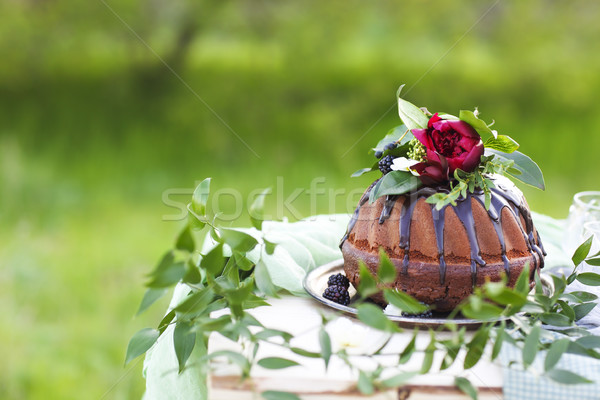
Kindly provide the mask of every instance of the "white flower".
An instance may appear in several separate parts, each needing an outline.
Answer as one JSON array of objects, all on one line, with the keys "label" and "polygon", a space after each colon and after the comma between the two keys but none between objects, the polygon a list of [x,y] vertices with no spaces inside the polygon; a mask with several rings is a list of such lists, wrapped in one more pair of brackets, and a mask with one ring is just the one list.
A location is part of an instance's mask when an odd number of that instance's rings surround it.
[{"label": "white flower", "polygon": [[420,175],[415,171],[409,168],[419,163],[417,161],[403,157],[398,157],[393,160],[393,164],[389,167],[393,170],[404,171],[410,171],[413,175],[418,176]]},{"label": "white flower", "polygon": [[326,324],[326,330],[331,338],[332,346],[334,351],[345,349],[347,353],[355,355],[368,354],[377,350],[387,339],[389,334],[366,326],[361,323],[354,322],[348,318],[340,317]]}]

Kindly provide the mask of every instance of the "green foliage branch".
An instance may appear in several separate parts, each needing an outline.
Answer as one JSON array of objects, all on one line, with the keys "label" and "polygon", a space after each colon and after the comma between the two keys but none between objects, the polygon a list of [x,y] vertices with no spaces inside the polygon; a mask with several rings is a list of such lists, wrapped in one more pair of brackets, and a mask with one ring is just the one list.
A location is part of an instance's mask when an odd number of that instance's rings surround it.
[{"label": "green foliage branch", "polygon": [[[434,351],[442,351],[444,355],[438,368],[443,371],[453,365],[461,351],[466,352],[462,367],[466,370],[472,368],[486,357],[485,346],[491,347],[490,360],[496,359],[506,342],[516,346],[522,351],[521,368],[528,369],[540,351],[545,351],[544,376],[564,384],[590,383],[589,379],[574,373],[555,368],[563,354],[569,353],[600,359],[600,338],[576,326],[576,322],[590,312],[596,305],[597,295],[583,291],[565,292],[567,286],[576,280],[586,285],[600,286],[600,274],[577,271],[580,264],[600,265],[600,253],[590,256],[592,237],[585,241],[572,256],[574,267],[569,276],[552,276],[554,290],[546,292],[537,271],[534,276],[534,290],[530,288],[530,272],[528,266],[523,270],[513,288],[506,286],[506,281],[485,283],[449,315],[443,326],[428,329],[430,338],[428,345],[420,349],[416,344],[418,329],[413,330],[409,343],[399,352],[388,347],[392,335],[405,331],[389,319],[380,307],[366,301],[369,296],[381,291],[389,303],[408,313],[417,314],[426,311],[428,307],[405,293],[389,287],[396,278],[396,269],[384,251],[380,250],[380,265],[375,275],[360,263],[360,283],[355,304],[358,319],[366,325],[388,335],[386,340],[378,349],[358,356],[347,352],[345,348],[334,350],[326,325],[338,315],[333,314],[323,315],[319,333],[319,351],[300,348],[292,344],[293,334],[265,326],[247,311],[269,304],[265,298],[278,296],[281,292],[274,284],[260,260],[250,256],[250,252],[261,246],[270,255],[277,245],[266,240],[262,231],[262,208],[267,191],[263,192],[250,208],[253,224],[261,235],[259,240],[240,229],[218,226],[216,217],[207,215],[207,204],[210,188],[210,178],[198,184],[188,208],[188,221],[176,239],[174,248],[167,251],[148,278],[147,289],[137,313],[143,312],[176,285],[184,285],[187,291],[185,298],[169,311],[155,328],[145,328],[134,334],[129,343],[125,359],[126,363],[144,354],[172,327],[174,351],[178,361],[178,373],[184,372],[194,348],[201,354],[200,362],[206,371],[211,360],[223,358],[239,367],[242,379],[248,379],[255,365],[270,369],[300,367],[300,362],[280,357],[257,358],[259,346],[266,343],[286,349],[301,357],[322,360],[326,369],[334,358],[342,361],[358,375],[358,390],[367,395],[376,391],[401,386],[414,376],[428,373],[434,366]],[[208,340],[211,333],[217,333],[240,345],[241,351],[226,350],[208,353]],[[452,320],[460,313],[466,317],[483,321],[471,337]],[[475,399],[478,392],[466,377],[456,376],[455,386]],[[295,394],[267,390],[261,394],[266,399],[299,399]],[[204,231],[215,245],[201,250],[197,242],[198,231]],[[418,353],[424,358],[418,370],[408,370],[403,366]],[[381,355],[396,357],[393,368],[377,359]],[[374,369],[363,369],[365,356],[373,362]],[[437,338],[442,330],[450,332],[450,337]]]}]

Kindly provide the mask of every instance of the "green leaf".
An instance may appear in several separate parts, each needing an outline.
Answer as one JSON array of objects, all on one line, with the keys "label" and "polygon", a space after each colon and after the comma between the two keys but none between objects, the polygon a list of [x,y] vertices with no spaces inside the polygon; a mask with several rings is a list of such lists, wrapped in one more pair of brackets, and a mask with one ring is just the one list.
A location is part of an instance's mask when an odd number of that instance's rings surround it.
[{"label": "green leaf", "polygon": [[142,313],[158,300],[164,296],[168,291],[168,289],[158,289],[150,288],[146,290],[146,291],[137,312],[136,316]]},{"label": "green leaf", "polygon": [[430,330],[430,342],[426,348],[424,352],[424,356],[421,368],[419,372],[421,374],[426,374],[431,369],[433,362],[436,341],[435,336],[435,332],[432,330]]},{"label": "green leaf", "polygon": [[332,346],[330,336],[324,328],[321,328],[319,332],[319,342],[321,350],[321,354],[325,363],[326,370],[327,369],[332,353]]},{"label": "green leaf", "polygon": [[600,286],[600,274],[598,274],[590,272],[585,272],[577,275],[576,280],[577,280],[582,283],[589,286]]},{"label": "green leaf", "polygon": [[268,357],[262,359],[258,361],[258,365],[264,368],[269,369],[280,369],[287,368],[300,365],[298,362],[291,360],[279,357]]},{"label": "green leaf", "polygon": [[359,376],[357,384],[358,388],[362,394],[366,395],[370,395],[374,393],[374,387],[373,383],[370,378],[366,374],[366,373],[362,371],[363,370],[359,371]]},{"label": "green leaf", "polygon": [[227,314],[214,319],[209,318],[205,320],[201,319],[202,320],[195,320],[198,326],[202,332],[220,331],[224,328],[231,323],[231,315]]},{"label": "green leaf", "polygon": [[536,299],[538,295],[539,296],[545,296],[552,305],[552,299],[551,301],[550,297],[544,295],[544,290],[539,273],[538,269],[534,274],[535,289]]},{"label": "green leaf", "polygon": [[484,146],[486,148],[493,149],[505,153],[511,153],[515,151],[519,148],[519,144],[514,140],[508,136],[504,135],[498,135],[496,138],[492,137],[489,138],[485,141]]},{"label": "green leaf", "polygon": [[172,250],[166,252],[161,259],[158,264],[155,268],[149,275],[150,276],[158,275],[159,274],[163,271],[167,269],[174,263],[174,258],[175,260],[174,254]]},{"label": "green leaf", "polygon": [[125,364],[127,364],[134,359],[143,354],[154,344],[160,335],[160,333],[158,330],[150,328],[144,328],[134,334],[130,340],[127,348],[125,360]]},{"label": "green leaf", "polygon": [[584,261],[589,265],[594,266],[600,266],[600,258],[589,258]]},{"label": "green leaf", "polygon": [[249,213],[252,224],[256,229],[261,230],[262,228],[262,223],[265,219],[264,212],[264,205],[265,197],[271,193],[271,189],[267,188],[262,190],[257,196],[252,203],[249,208]]},{"label": "green leaf", "polygon": [[540,315],[539,317],[541,321],[545,324],[553,326],[562,327],[571,326],[572,324],[571,320],[566,316],[562,314],[554,313],[547,312]]},{"label": "green leaf", "polygon": [[186,323],[178,322],[175,326],[173,334],[173,340],[175,353],[178,361],[179,369],[179,373],[182,372],[188,359],[192,352],[196,341],[196,336],[195,332],[191,331],[191,326]]},{"label": "green leaf", "polygon": [[183,250],[189,252],[193,252],[195,248],[195,242],[193,237],[191,231],[189,224],[187,224],[184,228],[180,233],[176,241],[175,247],[179,250]]},{"label": "green leaf", "polygon": [[235,261],[235,265],[239,270],[244,271],[250,271],[255,265],[244,253],[237,251],[233,251],[232,257]]},{"label": "green leaf", "polygon": [[598,303],[594,303],[590,302],[591,303],[584,303],[574,306],[573,309],[575,313],[575,320],[577,321],[586,316],[590,312],[594,309],[597,304]]},{"label": "green leaf", "polygon": [[[405,125],[400,125],[393,128],[388,132],[384,138],[380,140],[374,148],[372,148],[372,152],[380,151],[385,154],[386,153],[385,146],[393,142],[398,142],[401,138],[400,145],[402,146],[406,144],[415,137]],[[376,167],[371,167],[374,169],[379,169]]]},{"label": "green leaf", "polygon": [[224,295],[231,305],[241,305],[252,295],[252,291],[254,288],[254,282],[251,276],[247,278],[237,286],[232,288],[229,288],[224,291]]},{"label": "green leaf", "polygon": [[477,330],[475,334],[471,340],[467,345],[467,351],[464,362],[464,368],[469,369],[477,364],[483,354],[484,349],[489,337],[489,328],[484,325]]},{"label": "green leaf", "polygon": [[397,274],[396,268],[395,267],[388,257],[384,249],[380,246],[379,252],[380,258],[379,256],[378,278],[381,282],[386,283],[391,283],[395,281]]},{"label": "green leaf", "polygon": [[[527,301],[527,297],[522,293],[518,291],[505,287],[501,282],[499,285],[499,289],[495,291],[486,291],[486,295],[492,300],[497,303],[503,305],[511,305],[515,307],[520,307],[524,305]],[[486,284],[486,288],[490,288],[493,283]]]},{"label": "green leaf", "polygon": [[369,201],[372,203],[381,196],[388,195],[401,195],[416,190],[421,186],[421,181],[411,173],[406,171],[391,171],[382,177],[373,188],[369,196]]},{"label": "green leaf", "polygon": [[254,248],[258,243],[256,239],[250,235],[241,231],[234,229],[224,228],[220,228],[219,232],[226,245],[228,245],[234,250],[241,252],[247,252]]},{"label": "green leaf", "polygon": [[566,339],[560,339],[553,342],[547,352],[545,360],[544,365],[545,370],[548,371],[552,369],[558,362],[562,356],[567,350],[569,346],[570,340],[565,338]]},{"label": "green leaf", "polygon": [[552,275],[552,278],[554,286],[554,293],[551,299],[555,300],[559,298],[559,297],[564,291],[567,285],[565,277],[562,276]]},{"label": "green leaf", "polygon": [[572,257],[572,260],[575,266],[579,265],[582,262],[586,259],[589,254],[592,244],[593,240],[593,236],[591,236],[580,245],[578,247],[575,251]]},{"label": "green leaf", "polygon": [[300,348],[295,347],[291,347],[290,350],[296,354],[300,355],[304,357],[313,358],[321,358],[321,353],[313,352]]},{"label": "green leaf", "polygon": [[419,374],[416,372],[402,372],[398,374],[384,380],[380,383],[385,387],[390,388],[394,388],[399,387],[403,385],[413,377]]},{"label": "green leaf", "polygon": [[284,331],[273,329],[266,328],[261,331],[257,332],[254,336],[258,339],[262,340],[266,340],[273,337],[281,337],[285,342],[289,342],[289,340],[291,340],[293,336],[289,333]]},{"label": "green leaf", "polygon": [[545,185],[542,172],[538,165],[530,158],[524,154],[518,151],[508,154],[492,149],[485,149],[485,155],[495,155],[502,162],[514,160],[513,168],[519,171],[521,174],[515,174],[508,171],[509,174],[515,178],[526,184],[545,190]]},{"label": "green leaf", "polygon": [[599,348],[600,346],[600,336],[590,335],[589,336],[585,336],[577,339],[576,343],[586,348],[586,349]]},{"label": "green leaf", "polygon": [[[589,357],[594,357],[592,358],[600,359],[600,354],[599,354],[593,349],[589,349],[584,347],[578,343],[576,342],[570,342],[568,348],[567,353]],[[588,333],[590,332],[585,332]]]},{"label": "green leaf", "polygon": [[528,262],[527,262],[520,274],[515,284],[514,289],[518,292],[526,296],[530,289],[529,285],[530,279],[529,270],[530,272],[530,266]]},{"label": "green leaf", "polygon": [[467,379],[463,377],[455,377],[454,383],[458,388],[460,390],[474,400],[477,400],[478,396],[477,391],[470,381]]},{"label": "green leaf", "polygon": [[404,292],[396,289],[384,289],[384,296],[387,302],[391,304],[405,312],[409,314],[419,314],[425,312],[430,308],[426,305],[421,303],[420,302]]},{"label": "green leaf", "polygon": [[182,279],[182,283],[198,284],[201,282],[202,278],[200,271],[198,267],[194,262],[191,257],[187,259],[185,264],[186,268],[186,271]]},{"label": "green leaf", "polygon": [[176,313],[181,314],[195,314],[199,312],[205,311],[208,304],[212,301],[214,297],[214,293],[213,289],[209,286],[193,293],[182,300],[174,309]]},{"label": "green leaf", "polygon": [[255,284],[259,291],[263,293],[265,296],[272,297],[277,297],[277,289],[273,283],[266,266],[265,262],[261,259],[256,265],[254,271]]},{"label": "green leaf", "polygon": [[592,301],[598,299],[598,296],[592,293],[583,291],[576,291],[568,293],[570,294],[577,297],[581,302],[585,302]]},{"label": "green leaf", "polygon": [[176,262],[162,268],[153,273],[153,278],[147,285],[148,287],[155,288],[162,288],[170,286],[178,282],[182,279],[186,272],[186,266],[184,262]]},{"label": "green leaf", "polygon": [[351,175],[351,177],[359,177],[366,173],[370,172],[375,170],[375,169],[371,167],[372,168],[363,168],[358,170]]},{"label": "green leaf", "polygon": [[507,335],[504,329],[505,329],[505,321],[502,321],[502,324],[500,328],[496,329],[496,337],[492,351],[492,353],[491,357],[492,361],[496,359],[500,353],[502,346],[503,345],[505,336]]},{"label": "green leaf", "polygon": [[265,391],[261,394],[264,399],[267,400],[301,400],[300,397],[295,394],[288,392],[277,391],[269,390],[270,391]]},{"label": "green leaf", "polygon": [[239,353],[234,351],[224,350],[220,350],[222,351],[217,351],[212,353],[207,356],[207,359],[213,359],[219,357],[225,357],[235,364],[239,366],[243,374],[247,375],[250,369],[250,363],[246,357]]},{"label": "green leaf", "polygon": [[200,268],[204,269],[209,275],[216,276],[220,275],[224,268],[223,245],[219,243],[210,250],[207,254],[203,255],[200,261]]},{"label": "green leaf", "polygon": [[557,304],[559,304],[561,309],[560,314],[564,315],[569,318],[571,322],[575,320],[576,318],[576,314],[573,308],[566,302],[562,300],[557,300]]},{"label": "green leaf", "polygon": [[404,100],[400,97],[400,93],[405,85],[401,85],[397,91],[398,105],[399,116],[408,129],[423,129],[427,128],[428,118],[422,110],[408,101]]},{"label": "green leaf", "polygon": [[403,364],[410,360],[410,359],[416,348],[416,339],[419,331],[416,327],[411,340],[405,348],[400,355],[399,360],[399,364]]},{"label": "green leaf", "polygon": [[193,194],[192,199],[192,211],[199,216],[206,217],[206,206],[210,190],[210,186],[211,178],[205,178],[196,188]]},{"label": "green leaf", "polygon": [[175,317],[175,312],[176,311],[172,310],[165,315],[158,325],[158,330],[161,335],[166,329]]},{"label": "green leaf", "polygon": [[503,315],[504,310],[496,305],[486,302],[476,303],[472,297],[470,297],[468,302],[461,306],[461,311],[464,316],[471,319],[486,320],[493,320],[498,318]]},{"label": "green leaf", "polygon": [[473,111],[467,110],[461,110],[459,113],[459,119],[466,122],[474,128],[484,139],[490,137],[495,137],[496,135],[488,126],[485,122],[477,117]]},{"label": "green leaf", "polygon": [[534,297],[535,301],[541,306],[542,306],[545,311],[550,311],[553,305],[552,299],[549,297],[545,295],[541,294],[535,294]]},{"label": "green leaf", "polygon": [[276,243],[269,241],[263,238],[263,240],[265,247],[265,251],[268,255],[272,255],[274,252],[277,245]]},{"label": "green leaf", "polygon": [[383,312],[381,308],[373,304],[367,303],[363,303],[358,306],[357,311],[357,315],[360,320],[367,325],[376,329],[384,331],[393,331],[396,326],[389,320]]},{"label": "green leaf", "polygon": [[535,359],[536,355],[538,351],[539,341],[541,333],[541,327],[536,325],[533,328],[525,338],[524,345],[522,350],[522,354],[523,364],[527,367],[532,364]]},{"label": "green leaf", "polygon": [[580,375],[574,373],[570,371],[561,369],[552,369],[548,371],[543,375],[559,383],[566,384],[573,384],[592,383],[594,382]]},{"label": "green leaf", "polygon": [[440,366],[440,370],[444,370],[449,368],[455,361],[458,355],[461,348],[461,345],[449,344],[443,344],[446,346],[447,350],[442,360],[442,362]]},{"label": "green leaf", "polygon": [[359,276],[360,278],[358,288],[358,292],[362,298],[366,298],[378,292],[377,283],[375,279],[367,267],[362,260],[359,260]]}]

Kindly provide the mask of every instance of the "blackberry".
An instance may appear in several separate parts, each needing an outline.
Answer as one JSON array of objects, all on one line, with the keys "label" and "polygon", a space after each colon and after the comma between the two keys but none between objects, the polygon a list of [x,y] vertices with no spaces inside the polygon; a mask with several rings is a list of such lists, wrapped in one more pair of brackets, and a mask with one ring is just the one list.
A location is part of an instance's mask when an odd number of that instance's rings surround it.
[{"label": "blackberry", "polygon": [[348,279],[343,274],[339,273],[338,274],[330,276],[327,283],[328,286],[341,286],[347,289],[348,289],[350,284]]},{"label": "blackberry", "polygon": [[395,142],[390,142],[392,143],[388,143],[384,148],[384,150],[392,150],[396,148],[397,147],[397,143]]},{"label": "blackberry", "polygon": [[428,318],[432,317],[432,311],[430,310],[428,310],[420,314],[412,314],[404,312],[403,312],[400,314],[404,317],[413,318]]},{"label": "blackberry", "polygon": [[323,293],[323,297],[336,303],[343,305],[348,305],[350,301],[350,297],[347,289],[342,286],[335,285],[327,287]]},{"label": "blackberry", "polygon": [[374,154],[377,159],[380,159],[382,157],[383,153],[382,151],[376,151],[375,154]]},{"label": "blackberry", "polygon": [[380,170],[384,175],[388,173],[392,170],[391,168],[392,162],[393,164],[394,157],[390,155],[387,155],[387,156],[381,159],[378,164]]}]

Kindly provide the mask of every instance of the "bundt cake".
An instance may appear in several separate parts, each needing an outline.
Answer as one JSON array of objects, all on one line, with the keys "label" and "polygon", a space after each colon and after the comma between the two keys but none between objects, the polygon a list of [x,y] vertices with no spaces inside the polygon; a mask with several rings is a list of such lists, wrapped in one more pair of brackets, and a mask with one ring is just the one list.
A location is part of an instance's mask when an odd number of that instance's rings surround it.
[{"label": "bundt cake", "polygon": [[[340,245],[343,254],[345,274],[353,285],[358,287],[360,261],[375,275],[378,269],[380,249],[384,250],[398,271],[393,286],[440,311],[452,310],[473,292],[474,288],[488,281],[500,281],[506,275],[508,285],[512,287],[527,264],[530,268],[530,283],[536,271],[543,267],[545,254],[523,194],[505,175],[541,189],[545,189],[542,171],[529,157],[517,151],[519,144],[508,136],[499,134],[478,117],[479,111],[461,111],[458,117],[447,114],[433,114],[400,98],[401,87],[397,93],[399,114],[404,124],[390,131],[372,150],[378,161],[371,167],[357,171],[353,176],[377,170],[383,174],[364,193],[351,219]],[[378,303],[386,304],[380,292],[371,298]]]},{"label": "bundt cake", "polygon": [[[436,311],[450,311],[472,292],[474,286],[481,285],[487,281],[498,281],[506,274],[509,286],[513,286],[525,265],[529,262],[531,274],[543,267],[545,253],[542,244],[533,224],[529,208],[520,190],[509,180],[503,177],[495,177],[489,210],[485,210],[483,194],[476,192],[458,200],[456,206],[448,205],[439,210],[425,201],[427,197],[446,188],[423,187],[413,193],[397,196],[392,195],[381,197],[371,205],[368,201],[373,183],[363,195],[353,215],[341,244],[345,274],[353,285],[358,287],[359,275],[359,260],[363,261],[372,273],[376,274],[379,263],[379,247],[384,249],[397,269],[397,278],[393,285],[424,303],[432,305]],[[377,303],[385,304],[383,296],[379,294],[372,297]]]}]

